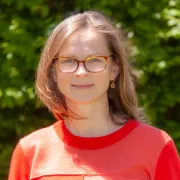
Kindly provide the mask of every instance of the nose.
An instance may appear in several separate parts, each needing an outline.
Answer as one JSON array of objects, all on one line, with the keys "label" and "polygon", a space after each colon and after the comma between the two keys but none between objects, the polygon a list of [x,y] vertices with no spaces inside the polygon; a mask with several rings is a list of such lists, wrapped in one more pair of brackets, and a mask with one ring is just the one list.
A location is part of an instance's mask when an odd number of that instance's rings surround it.
[{"label": "nose", "polygon": [[81,63],[83,62],[79,63],[79,65],[76,71],[75,70],[75,75],[78,76],[87,76],[88,72],[85,67],[83,63]]}]

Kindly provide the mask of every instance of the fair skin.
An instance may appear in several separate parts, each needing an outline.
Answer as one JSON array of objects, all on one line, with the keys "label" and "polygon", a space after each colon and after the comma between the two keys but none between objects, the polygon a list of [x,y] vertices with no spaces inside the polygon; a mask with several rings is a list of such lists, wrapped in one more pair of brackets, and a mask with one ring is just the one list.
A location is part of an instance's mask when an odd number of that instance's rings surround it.
[{"label": "fair skin", "polygon": [[[108,115],[109,111],[107,91],[108,90],[110,81],[115,79],[118,73],[118,66],[113,62],[111,58],[108,58],[107,67],[101,72],[96,73],[92,73],[87,71],[82,63],[80,63],[78,68],[75,72],[71,73],[64,73],[57,70],[55,80],[61,93],[65,96],[65,100],[68,107],[74,112],[80,116],[85,117],[87,119],[79,120],[73,119],[65,121],[67,128],[74,134],[78,136],[89,137],[94,137],[106,135],[111,133],[115,131],[121,127],[114,124],[111,119]],[[59,55],[64,56],[68,56],[73,57],[77,59],[82,60],[86,59],[89,55],[99,55],[108,56],[111,54],[108,48],[107,42],[105,38],[102,34],[96,32],[92,29],[87,29],[83,30],[80,30],[72,34],[63,45],[60,50]],[[74,88],[71,84],[93,84],[93,86],[86,89],[82,89]]]}]

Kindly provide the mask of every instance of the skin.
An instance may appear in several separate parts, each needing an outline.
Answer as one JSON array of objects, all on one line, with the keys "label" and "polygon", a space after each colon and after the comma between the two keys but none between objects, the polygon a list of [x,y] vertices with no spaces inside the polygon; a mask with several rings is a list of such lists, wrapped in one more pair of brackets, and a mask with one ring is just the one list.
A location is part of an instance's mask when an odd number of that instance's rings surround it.
[{"label": "skin", "polygon": [[[80,63],[78,69],[73,73],[63,73],[57,70],[55,80],[61,93],[64,94],[67,106],[77,114],[83,117],[85,117],[88,119],[79,120],[73,119],[65,121],[65,123],[70,132],[76,135],[86,137],[93,137],[106,135],[113,132],[120,128],[120,126],[114,124],[108,115],[109,110],[108,101],[107,91],[109,87],[110,81],[115,79],[118,73],[118,66],[113,62],[111,58],[108,58],[107,66],[105,70],[101,72],[96,73],[92,73],[87,71],[82,63]],[[99,55],[108,56],[111,54],[108,48],[107,42],[105,38],[102,34],[96,32],[92,29],[87,29],[83,30],[80,30],[72,34],[66,41],[63,45],[58,54],[62,56],[67,56],[74,57],[77,59],[82,60],[86,59],[89,55]],[[87,89],[78,89],[72,86],[72,84],[93,84],[93,86]]]}]

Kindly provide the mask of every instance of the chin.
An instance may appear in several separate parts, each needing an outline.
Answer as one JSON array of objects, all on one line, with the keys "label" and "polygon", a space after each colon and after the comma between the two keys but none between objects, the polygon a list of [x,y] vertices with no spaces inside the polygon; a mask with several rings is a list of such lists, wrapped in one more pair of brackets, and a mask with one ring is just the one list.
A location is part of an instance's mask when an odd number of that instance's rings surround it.
[{"label": "chin", "polygon": [[68,100],[73,102],[77,104],[90,104],[98,100],[99,99],[99,95],[98,97],[94,97],[90,96],[86,95],[88,96],[74,97],[67,97]]},{"label": "chin", "polygon": [[102,102],[105,97],[106,99],[107,93],[106,89],[105,91],[101,90],[98,92],[91,91],[87,92],[79,92],[73,91],[75,92],[69,91],[71,92],[67,91],[64,94],[64,95],[69,102],[72,102],[78,104],[91,104],[97,101],[101,101],[102,99]]},{"label": "chin", "polygon": [[97,100],[94,98],[82,98],[80,99],[74,99],[70,100],[73,101],[78,104],[90,104],[94,102],[95,101]]}]

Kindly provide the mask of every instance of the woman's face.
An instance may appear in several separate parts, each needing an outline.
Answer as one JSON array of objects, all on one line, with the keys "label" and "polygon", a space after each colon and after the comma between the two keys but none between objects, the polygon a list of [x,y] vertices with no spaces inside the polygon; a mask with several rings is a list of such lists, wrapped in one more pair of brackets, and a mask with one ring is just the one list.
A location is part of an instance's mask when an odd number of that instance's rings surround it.
[{"label": "woman's face", "polygon": [[[94,101],[107,95],[107,91],[109,87],[110,80],[113,80],[116,76],[118,72],[118,67],[113,62],[111,58],[108,58],[106,68],[102,71],[97,73],[93,73],[86,70],[83,63],[80,63],[78,68],[75,72],[71,73],[66,73],[58,71],[58,62],[57,65],[57,69],[56,73],[55,80],[61,93],[67,98],[73,102],[83,104],[87,103],[91,103]],[[86,30],[78,31],[72,34],[66,41],[63,45],[59,52],[59,56],[73,57],[79,60],[84,60],[88,57],[93,55],[106,56],[111,55],[105,37],[101,34],[89,29]],[[91,85],[93,86],[83,88],[74,86],[75,85]]]}]

